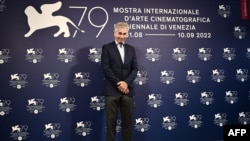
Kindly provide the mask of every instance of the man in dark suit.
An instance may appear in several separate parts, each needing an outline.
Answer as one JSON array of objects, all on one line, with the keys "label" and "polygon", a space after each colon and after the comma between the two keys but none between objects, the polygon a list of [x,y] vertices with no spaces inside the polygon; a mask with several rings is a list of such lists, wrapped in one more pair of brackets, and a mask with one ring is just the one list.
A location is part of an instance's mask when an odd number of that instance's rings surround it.
[{"label": "man in dark suit", "polygon": [[102,46],[102,53],[101,57],[102,67],[105,79],[104,82],[105,109],[106,113],[106,141],[115,141],[116,129],[118,113],[120,111],[121,116],[122,136],[123,141],[132,141],[133,114],[134,102],[133,98],[134,94],[134,79],[136,78],[138,67],[135,49],[134,47],[130,45],[125,43],[125,41],[128,36],[129,27],[127,23],[123,22],[117,22],[114,27],[114,41],[110,43],[106,44]]}]

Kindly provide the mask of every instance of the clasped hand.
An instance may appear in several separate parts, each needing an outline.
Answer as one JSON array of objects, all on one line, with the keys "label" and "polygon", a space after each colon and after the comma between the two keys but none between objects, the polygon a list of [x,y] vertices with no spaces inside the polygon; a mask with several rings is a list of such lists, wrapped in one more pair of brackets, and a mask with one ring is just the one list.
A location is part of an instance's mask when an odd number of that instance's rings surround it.
[{"label": "clasped hand", "polygon": [[122,93],[127,94],[129,93],[128,85],[125,81],[121,81],[117,83],[118,88]]}]

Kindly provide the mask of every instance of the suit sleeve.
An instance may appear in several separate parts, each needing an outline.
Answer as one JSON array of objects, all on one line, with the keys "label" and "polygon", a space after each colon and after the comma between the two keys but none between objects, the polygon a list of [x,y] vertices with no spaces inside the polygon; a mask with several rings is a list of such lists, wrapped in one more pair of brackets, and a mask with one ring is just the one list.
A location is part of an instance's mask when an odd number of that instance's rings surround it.
[{"label": "suit sleeve", "polygon": [[132,48],[132,53],[133,51],[132,55],[133,53],[133,58],[131,64],[131,70],[128,76],[125,80],[130,88],[132,87],[130,86],[132,86],[137,75],[138,69],[138,65],[137,60],[136,53],[134,48]]},{"label": "suit sleeve", "polygon": [[107,48],[108,46],[103,45],[102,47],[102,51],[101,58],[102,67],[104,74],[105,78],[112,82],[115,85],[120,81],[118,77],[116,77],[116,76],[112,70],[110,64],[110,55]]}]

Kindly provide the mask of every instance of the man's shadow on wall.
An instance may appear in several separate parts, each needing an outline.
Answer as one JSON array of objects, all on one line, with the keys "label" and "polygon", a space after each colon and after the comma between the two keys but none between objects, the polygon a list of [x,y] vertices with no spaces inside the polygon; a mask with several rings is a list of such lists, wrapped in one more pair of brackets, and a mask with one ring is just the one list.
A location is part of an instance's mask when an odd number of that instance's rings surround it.
[{"label": "man's shadow on wall", "polygon": [[[76,54],[76,58],[77,63],[71,68],[68,83],[67,97],[75,99],[75,103],[76,107],[71,113],[71,118],[70,123],[71,121],[70,133],[71,135],[70,140],[79,140],[88,138],[90,140],[97,140],[101,141],[104,137],[103,136],[105,127],[104,126],[104,115],[103,110],[98,111],[91,109],[90,105],[91,101],[91,97],[96,96],[102,96],[103,84],[103,75],[100,60],[99,62],[95,62],[89,59],[90,49],[95,48],[90,46],[86,46],[79,49]],[[87,128],[91,130],[85,134],[86,136],[76,134],[77,123],[82,121],[88,123]],[[84,85],[79,84],[77,80],[77,74],[82,74],[84,79],[89,81],[84,81]]]}]

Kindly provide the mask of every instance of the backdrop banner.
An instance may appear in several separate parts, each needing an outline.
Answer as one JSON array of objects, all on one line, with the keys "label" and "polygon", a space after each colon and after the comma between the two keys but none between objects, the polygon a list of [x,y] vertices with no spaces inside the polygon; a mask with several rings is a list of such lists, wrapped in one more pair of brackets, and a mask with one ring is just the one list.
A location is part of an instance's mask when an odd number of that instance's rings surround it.
[{"label": "backdrop banner", "polygon": [[[133,141],[222,141],[224,137],[224,125],[248,126],[250,122],[250,62],[250,0],[244,0],[145,0],[0,0],[0,87],[0,141],[14,140],[23,141],[105,141],[105,111],[104,97],[102,92],[104,76],[101,67],[101,61],[102,45],[114,40],[113,30],[115,22],[126,21],[130,27],[127,43],[135,46],[139,66],[139,70],[135,82],[135,105],[133,129]],[[119,115],[117,122],[117,141],[121,141],[121,120]]]}]

